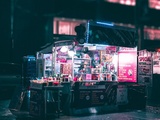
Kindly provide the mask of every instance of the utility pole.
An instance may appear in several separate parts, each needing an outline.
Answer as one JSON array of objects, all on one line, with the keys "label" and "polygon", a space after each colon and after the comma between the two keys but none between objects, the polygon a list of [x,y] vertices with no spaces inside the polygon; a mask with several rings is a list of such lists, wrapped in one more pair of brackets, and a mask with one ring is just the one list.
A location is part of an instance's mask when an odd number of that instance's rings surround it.
[{"label": "utility pole", "polygon": [[148,23],[149,17],[148,18],[149,10],[149,5],[148,0],[136,0],[135,13],[135,23],[136,29],[137,41],[138,51],[143,49],[144,47],[143,48],[144,38],[144,26],[147,21]]},{"label": "utility pole", "polygon": [[[145,43],[144,36],[144,25],[148,22],[149,22],[150,17],[149,16],[149,5],[148,0],[136,0],[135,15],[135,24],[136,28],[137,38],[138,42],[137,40],[138,52],[138,57],[139,55],[139,51],[144,49],[144,41]],[[151,99],[152,87],[145,82],[144,83],[146,87],[146,93],[147,99]],[[143,81],[141,79],[140,80],[138,75],[137,78],[137,79],[140,84],[141,82],[139,81]],[[139,71],[138,67],[139,67],[138,65],[140,64],[137,64],[137,68],[138,74],[139,75]],[[152,81],[151,79],[153,78],[149,79]]]}]

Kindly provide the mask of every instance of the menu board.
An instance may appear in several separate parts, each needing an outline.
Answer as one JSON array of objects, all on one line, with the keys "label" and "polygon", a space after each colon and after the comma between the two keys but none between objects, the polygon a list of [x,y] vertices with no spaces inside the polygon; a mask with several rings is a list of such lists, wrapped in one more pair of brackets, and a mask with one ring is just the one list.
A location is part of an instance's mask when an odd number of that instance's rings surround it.
[{"label": "menu board", "polygon": [[140,56],[138,59],[138,75],[139,81],[138,81],[140,84],[143,83],[150,85],[152,85],[152,57],[150,56]]},{"label": "menu board", "polygon": [[118,55],[118,81],[121,82],[136,82],[137,80],[137,52],[133,52],[125,51],[126,52],[122,51],[124,52],[119,52]]}]

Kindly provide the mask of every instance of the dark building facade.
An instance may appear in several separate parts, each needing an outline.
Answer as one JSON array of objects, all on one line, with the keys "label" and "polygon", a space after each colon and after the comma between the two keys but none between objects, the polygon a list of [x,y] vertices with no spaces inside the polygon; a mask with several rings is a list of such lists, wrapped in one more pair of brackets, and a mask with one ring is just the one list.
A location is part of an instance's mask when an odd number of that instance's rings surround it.
[{"label": "dark building facade", "polygon": [[[78,18],[76,19],[99,20],[110,21],[120,23],[135,24],[136,19],[135,16],[135,7],[131,6],[128,6],[101,1],[93,0],[36,0],[1,0],[0,3],[0,49],[1,57],[0,61],[2,62],[6,61],[17,62],[21,62],[23,56],[28,55],[34,55],[40,48],[42,46],[48,42],[52,42],[52,32],[53,34],[52,26],[53,28],[52,18],[55,17]],[[145,24],[159,26],[159,19],[157,18],[158,12],[155,10],[151,10],[151,14],[149,15],[151,19],[149,21],[145,21]]]}]

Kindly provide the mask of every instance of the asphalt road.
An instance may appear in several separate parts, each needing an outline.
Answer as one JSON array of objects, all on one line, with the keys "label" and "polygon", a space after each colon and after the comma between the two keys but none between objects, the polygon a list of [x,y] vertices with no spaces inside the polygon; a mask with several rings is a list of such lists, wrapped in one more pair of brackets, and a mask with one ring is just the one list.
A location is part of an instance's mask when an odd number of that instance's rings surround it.
[{"label": "asphalt road", "polygon": [[[73,116],[66,116],[62,114],[59,118],[54,118],[54,120],[160,120],[160,114],[159,114],[152,112],[148,112],[144,110],[145,111],[139,110],[131,110],[133,111],[119,112],[114,113],[96,114],[85,115]],[[18,111],[14,112],[9,110],[9,105],[12,95],[11,93],[6,92],[4,96],[2,98],[2,93],[0,96],[0,120],[37,120],[29,115],[29,112],[25,111]],[[156,111],[157,109],[153,110]]]},{"label": "asphalt road", "polygon": [[[79,116],[68,116],[62,115],[58,118],[54,118],[54,120],[160,120],[160,114],[157,114],[144,111],[139,110],[135,110],[133,111],[124,112],[118,113],[111,113],[99,114],[95,114]],[[27,111],[25,112],[19,111],[15,116],[8,108],[8,104],[9,106],[10,100],[8,99],[6,100],[0,100],[0,120],[36,120],[36,119],[31,117]]]}]

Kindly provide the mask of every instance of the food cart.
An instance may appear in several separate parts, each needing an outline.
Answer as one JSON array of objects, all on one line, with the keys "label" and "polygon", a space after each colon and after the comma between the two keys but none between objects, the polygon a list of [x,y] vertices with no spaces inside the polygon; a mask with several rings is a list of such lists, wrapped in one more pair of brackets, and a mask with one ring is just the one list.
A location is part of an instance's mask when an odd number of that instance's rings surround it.
[{"label": "food cart", "polygon": [[[113,111],[121,109],[141,109],[145,108],[146,97],[145,94],[145,85],[139,85],[137,77],[137,48],[135,44],[134,31],[129,31],[126,29],[121,29],[118,27],[111,24],[105,24],[101,22],[89,22],[87,25],[86,43],[79,43],[76,39],[72,40],[68,40],[56,41],[54,44],[53,58],[54,64],[52,65],[54,70],[52,77],[50,77],[36,81],[32,81],[32,86],[36,86],[40,84],[45,84],[45,86],[52,86],[53,88],[58,87],[60,91],[57,95],[60,96],[59,103],[58,111],[61,111],[65,114],[69,115],[85,113],[85,112],[96,113],[100,111]],[[50,99],[52,95],[46,92],[43,92],[47,89],[41,85],[42,94],[49,95],[43,99],[42,107],[49,103],[45,102],[46,101],[53,103],[54,99],[50,101]],[[52,104],[50,104],[49,108],[55,107],[55,104]],[[48,109],[46,106],[44,110]]]},{"label": "food cart", "polygon": [[[70,42],[63,41],[55,43],[56,56],[55,54],[55,72],[64,78],[62,82],[71,82],[71,90],[68,94],[70,97],[71,102],[67,103],[68,107],[65,107],[64,113],[70,111],[74,112],[79,109],[82,113],[84,109],[88,109],[92,107],[101,107],[101,110],[105,106],[104,110],[107,110],[107,106],[108,107],[114,106],[114,110],[123,106],[132,108],[133,107],[141,107],[135,104],[135,99],[139,100],[140,104],[144,107],[145,101],[145,86],[141,86],[137,84],[137,48],[132,48],[103,45],[88,44],[80,45],[76,46],[72,52],[69,50],[73,49],[72,45],[66,45]],[[61,52],[61,50],[64,46],[66,50],[65,52]],[[139,93],[138,97],[136,99],[135,96]],[[142,105],[142,101],[144,102]],[[68,53],[71,52],[72,54]]]}]

